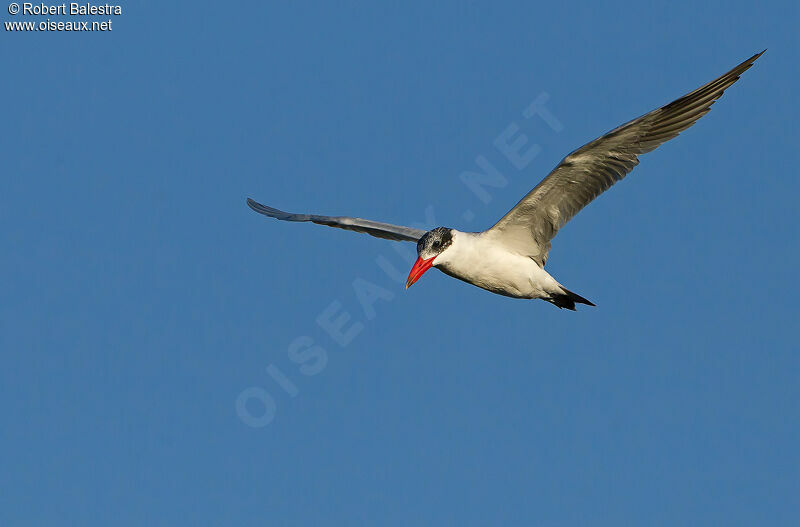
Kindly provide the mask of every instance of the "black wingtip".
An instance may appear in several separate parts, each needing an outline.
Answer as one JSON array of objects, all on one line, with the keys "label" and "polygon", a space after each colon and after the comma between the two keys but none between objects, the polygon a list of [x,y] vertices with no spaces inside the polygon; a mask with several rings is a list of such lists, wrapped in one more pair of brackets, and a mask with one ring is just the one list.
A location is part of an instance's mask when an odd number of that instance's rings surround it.
[{"label": "black wingtip", "polygon": [[249,208],[258,213],[262,213],[261,208],[263,208],[263,206],[254,200],[248,197],[246,200],[246,202]]},{"label": "black wingtip", "polygon": [[268,207],[266,207],[258,202],[248,197],[246,201],[247,205],[254,211],[261,214],[271,215]]},{"label": "black wingtip", "polygon": [[737,71],[737,75],[739,75],[751,67],[757,59],[763,55],[767,50],[766,48],[760,52],[755,54],[741,63],[741,64],[732,70],[731,73],[734,71]]},{"label": "black wingtip", "polygon": [[743,64],[746,64],[751,65],[767,51],[767,48],[766,48],[760,52],[757,53],[750,58],[746,60]]},{"label": "black wingtip", "polygon": [[256,212],[263,214],[270,209],[262,204],[248,197],[246,201],[249,207]]},{"label": "black wingtip", "polygon": [[254,211],[260,214],[270,217],[285,221],[309,221],[310,218],[306,215],[302,215],[287,213],[287,212],[264,205],[250,198],[247,198],[247,205]]}]

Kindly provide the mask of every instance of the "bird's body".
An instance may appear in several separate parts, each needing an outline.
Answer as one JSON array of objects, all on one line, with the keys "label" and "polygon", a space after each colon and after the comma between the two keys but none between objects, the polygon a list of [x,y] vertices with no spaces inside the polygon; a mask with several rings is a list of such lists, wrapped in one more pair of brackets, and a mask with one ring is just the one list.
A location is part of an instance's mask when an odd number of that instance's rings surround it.
[{"label": "bird's body", "polygon": [[563,287],[530,257],[513,252],[494,240],[492,236],[485,232],[475,233],[458,231],[451,228],[453,239],[451,247],[437,258],[436,268],[451,276],[491,292],[509,297],[527,299],[547,298],[563,293]]},{"label": "bird's body", "polygon": [[418,257],[408,277],[407,288],[433,266],[449,275],[493,293],[515,298],[547,300],[560,308],[575,309],[575,303],[595,305],[563,287],[544,269],[553,238],[562,227],[590,202],[628,174],[638,163],[638,156],[651,151],[688,128],[709,111],[711,106],[761,55],[762,51],[721,76],[680,98],[624,124],[579,148],[564,158],[558,166],[492,227],[485,231],[473,233],[442,227],[428,231],[356,218],[287,213],[248,199],[248,205],[256,212],[285,221],[311,222],[364,233],[389,240],[417,242]]}]

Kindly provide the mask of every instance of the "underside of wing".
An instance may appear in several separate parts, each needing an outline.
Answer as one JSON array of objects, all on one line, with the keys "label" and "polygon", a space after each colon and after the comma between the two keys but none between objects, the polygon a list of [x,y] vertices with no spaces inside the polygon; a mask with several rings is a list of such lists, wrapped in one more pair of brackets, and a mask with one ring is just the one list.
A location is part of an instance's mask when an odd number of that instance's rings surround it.
[{"label": "underside of wing", "polygon": [[270,207],[266,206],[248,198],[247,203],[250,208],[263,215],[285,221],[302,222],[311,222],[332,227],[364,233],[380,238],[398,241],[404,241],[417,242],[427,231],[352,217],[337,217],[307,214],[297,214],[289,213]]},{"label": "underside of wing", "polygon": [[628,174],[638,163],[638,156],[651,151],[688,128],[709,111],[711,106],[761,55],[762,51],[706,85],[664,106],[622,125],[570,154],[543,180],[496,224],[487,232],[512,249],[535,259],[541,266],[545,264],[552,240],[558,230],[594,199]]}]

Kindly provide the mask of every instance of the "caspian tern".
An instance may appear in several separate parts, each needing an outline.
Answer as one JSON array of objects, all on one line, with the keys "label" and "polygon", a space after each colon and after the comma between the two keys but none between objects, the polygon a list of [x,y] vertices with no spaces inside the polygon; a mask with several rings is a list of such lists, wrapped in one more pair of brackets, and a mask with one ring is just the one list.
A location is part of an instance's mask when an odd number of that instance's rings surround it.
[{"label": "caspian tern", "polygon": [[622,125],[567,155],[558,166],[491,228],[481,232],[463,232],[452,228],[440,227],[427,231],[357,218],[288,213],[258,203],[248,198],[247,203],[255,212],[284,221],[310,222],[369,234],[384,239],[416,242],[418,257],[407,278],[406,289],[416,282],[429,268],[434,267],[449,275],[494,293],[516,298],[545,300],[560,308],[575,310],[576,303],[594,306],[592,302],[568,290],[544,270],[552,240],[558,230],[594,199],[628,174],[638,163],[638,156],[651,151],[688,128],[709,111],[711,106],[765,51],[762,51],[711,82],[670,103]]}]

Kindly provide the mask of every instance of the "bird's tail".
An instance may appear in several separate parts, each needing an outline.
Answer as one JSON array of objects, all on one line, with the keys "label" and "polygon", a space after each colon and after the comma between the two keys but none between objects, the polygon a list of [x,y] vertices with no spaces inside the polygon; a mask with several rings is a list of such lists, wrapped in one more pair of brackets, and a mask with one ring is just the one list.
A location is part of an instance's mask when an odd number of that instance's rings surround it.
[{"label": "bird's tail", "polygon": [[551,295],[551,297],[547,300],[556,306],[562,309],[576,310],[575,305],[578,303],[591,306],[595,306],[595,304],[588,300],[568,290],[562,286],[563,294],[556,293]]}]

